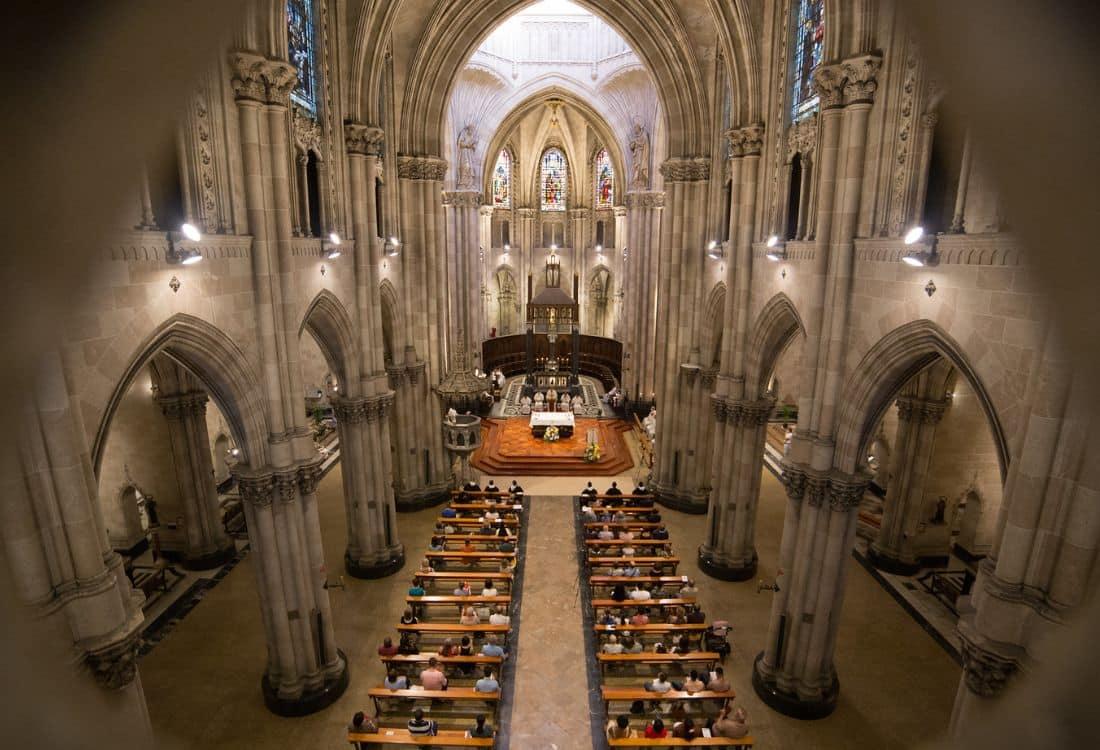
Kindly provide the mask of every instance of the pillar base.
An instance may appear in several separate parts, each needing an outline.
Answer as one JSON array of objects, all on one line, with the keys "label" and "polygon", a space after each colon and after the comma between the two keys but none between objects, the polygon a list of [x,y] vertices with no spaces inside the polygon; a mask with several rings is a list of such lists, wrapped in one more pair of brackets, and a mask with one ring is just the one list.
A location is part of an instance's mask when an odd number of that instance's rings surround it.
[{"label": "pillar base", "polygon": [[894,557],[888,556],[875,549],[874,545],[869,545],[867,549],[867,559],[873,566],[879,569],[893,574],[909,576],[919,572],[922,566],[919,562],[907,562]]},{"label": "pillar base", "polygon": [[702,515],[708,512],[708,499],[707,495],[697,496],[687,493],[672,493],[658,487],[653,489],[656,502],[665,507],[682,512],[695,515]]},{"label": "pillar base", "polygon": [[754,661],[752,680],[754,690],[760,699],[771,708],[784,715],[803,720],[813,720],[825,718],[835,710],[839,693],[839,681],[835,676],[832,683],[821,699],[811,701],[805,700],[794,694],[782,691],[772,682],[767,680],[761,673],[758,665],[762,660],[764,655],[762,651]]},{"label": "pillar base", "polygon": [[220,567],[234,559],[237,553],[236,547],[231,540],[228,547],[195,557],[184,555],[178,562],[185,570],[208,570]]},{"label": "pillar base", "polygon": [[701,570],[709,576],[723,581],[744,581],[752,579],[756,575],[758,558],[754,550],[751,562],[740,564],[728,564],[716,561],[712,556],[706,555],[700,546],[698,553],[698,564]]},{"label": "pillar base", "polygon": [[405,561],[405,555],[403,545],[399,550],[384,560],[371,562],[366,562],[352,558],[350,554],[345,551],[345,571],[353,577],[363,579],[375,579],[385,577],[397,572],[402,568]]},{"label": "pillar base", "polygon": [[342,696],[349,684],[349,672],[347,656],[337,648],[343,667],[337,675],[326,680],[321,687],[303,691],[302,695],[295,698],[288,698],[278,695],[276,686],[271,684],[266,673],[262,679],[262,688],[265,706],[274,714],[284,717],[296,717],[305,716],[319,711],[331,705]]},{"label": "pillar base", "polygon": [[413,512],[437,506],[449,500],[452,483],[448,481],[441,484],[424,487],[414,490],[403,495],[399,493],[395,495],[395,508],[397,512]]}]

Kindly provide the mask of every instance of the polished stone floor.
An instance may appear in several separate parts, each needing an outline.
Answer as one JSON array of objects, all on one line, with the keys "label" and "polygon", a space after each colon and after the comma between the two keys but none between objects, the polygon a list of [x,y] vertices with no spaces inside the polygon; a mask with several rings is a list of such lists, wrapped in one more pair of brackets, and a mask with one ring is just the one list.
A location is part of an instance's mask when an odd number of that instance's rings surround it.
[{"label": "polished stone floor", "polygon": [[[398,516],[400,534],[408,549],[405,571],[377,582],[345,578],[346,590],[331,590],[336,638],[351,663],[351,686],[335,706],[312,716],[294,719],[275,718],[264,709],[258,684],[266,652],[251,555],[245,558],[139,665],[154,730],[163,747],[322,749],[345,746],[344,727],[354,711],[367,707],[366,691],[380,683],[383,671],[373,653],[383,637],[391,634],[402,609],[405,589],[430,535],[435,509]],[[849,562],[846,597],[838,636],[836,662],[842,688],[838,710],[819,722],[800,722],[769,711],[753,694],[750,682],[751,662],[762,646],[772,594],[757,592],[756,582],[724,583],[704,577],[695,566],[693,551],[704,531],[705,517],[664,512],[685,573],[696,577],[708,619],[729,619],[734,625],[727,671],[746,710],[759,748],[906,748],[939,737],[945,731],[960,671],[947,655],[853,559]],[[540,497],[532,509],[512,722],[512,746],[521,750],[584,748],[590,747],[582,637],[574,587],[578,572],[572,543],[572,510],[566,498]],[[757,527],[760,579],[772,580],[785,507],[782,487],[765,471]],[[340,573],[346,540],[339,465],[320,484],[319,501],[327,561],[334,581]],[[578,491],[578,478],[518,478],[530,495],[566,495]],[[494,477],[503,487],[512,477]]]}]

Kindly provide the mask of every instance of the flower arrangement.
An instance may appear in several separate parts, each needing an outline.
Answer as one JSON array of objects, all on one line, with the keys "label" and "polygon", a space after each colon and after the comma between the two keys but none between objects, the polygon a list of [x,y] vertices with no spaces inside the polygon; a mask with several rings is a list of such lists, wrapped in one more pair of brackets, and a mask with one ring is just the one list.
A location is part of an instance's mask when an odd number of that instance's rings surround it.
[{"label": "flower arrangement", "polygon": [[597,462],[601,456],[600,446],[596,443],[591,443],[585,447],[584,460],[587,462]]},{"label": "flower arrangement", "polygon": [[546,429],[543,435],[543,440],[546,442],[553,442],[558,441],[560,436],[558,427],[550,424]]}]

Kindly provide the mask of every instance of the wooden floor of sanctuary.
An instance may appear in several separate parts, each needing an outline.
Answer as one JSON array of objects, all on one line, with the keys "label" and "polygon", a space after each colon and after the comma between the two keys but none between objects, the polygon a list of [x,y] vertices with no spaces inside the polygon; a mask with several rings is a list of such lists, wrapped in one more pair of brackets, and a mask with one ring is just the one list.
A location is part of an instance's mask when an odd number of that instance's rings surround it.
[{"label": "wooden floor of sanctuary", "polygon": [[[573,435],[553,442],[547,442],[532,435],[528,417],[482,419],[482,445],[472,456],[471,463],[474,467],[489,474],[504,475],[611,476],[629,472],[634,466],[634,460],[626,440],[627,435],[633,429],[629,422],[617,419],[577,418]],[[584,457],[587,431],[595,428],[602,457],[596,462],[585,462]]]}]

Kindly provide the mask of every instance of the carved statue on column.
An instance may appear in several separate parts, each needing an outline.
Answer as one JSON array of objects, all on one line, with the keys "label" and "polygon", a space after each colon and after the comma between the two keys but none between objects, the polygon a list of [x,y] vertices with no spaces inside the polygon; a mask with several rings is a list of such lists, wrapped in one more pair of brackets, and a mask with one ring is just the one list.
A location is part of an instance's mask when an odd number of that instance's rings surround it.
[{"label": "carved statue on column", "polygon": [[631,189],[649,189],[649,139],[645,127],[636,120],[630,142],[630,148],[632,155],[632,166]]},{"label": "carved statue on column", "polygon": [[459,157],[459,165],[457,187],[461,190],[471,190],[477,188],[474,173],[474,152],[478,143],[478,139],[474,127],[468,123],[460,132],[458,139]]}]

